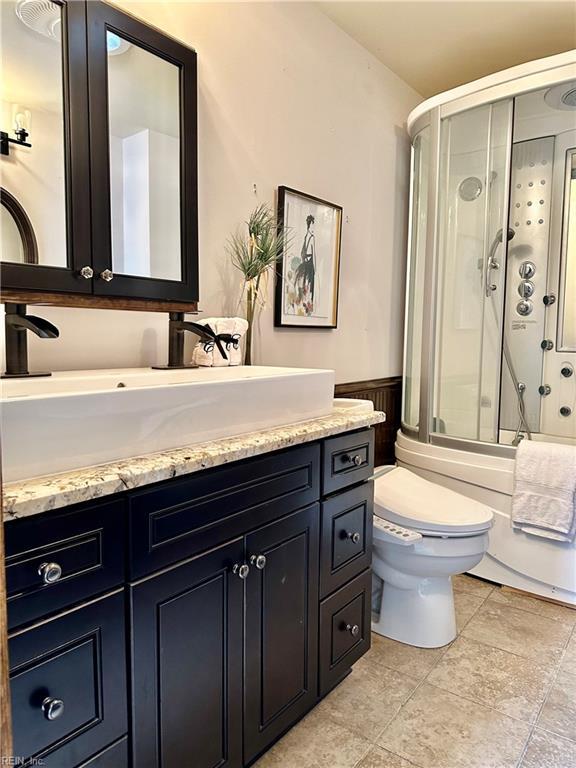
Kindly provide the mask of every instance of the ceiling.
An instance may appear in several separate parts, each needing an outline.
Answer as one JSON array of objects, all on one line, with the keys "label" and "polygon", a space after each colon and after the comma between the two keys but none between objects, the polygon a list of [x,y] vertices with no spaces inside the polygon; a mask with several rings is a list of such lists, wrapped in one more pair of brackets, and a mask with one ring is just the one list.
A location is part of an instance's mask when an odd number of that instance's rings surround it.
[{"label": "ceiling", "polygon": [[576,48],[576,3],[572,0],[458,0],[439,2],[435,0],[398,0],[365,2],[358,0],[354,2],[319,2],[319,7],[339,26],[423,96],[427,97],[517,64]]}]

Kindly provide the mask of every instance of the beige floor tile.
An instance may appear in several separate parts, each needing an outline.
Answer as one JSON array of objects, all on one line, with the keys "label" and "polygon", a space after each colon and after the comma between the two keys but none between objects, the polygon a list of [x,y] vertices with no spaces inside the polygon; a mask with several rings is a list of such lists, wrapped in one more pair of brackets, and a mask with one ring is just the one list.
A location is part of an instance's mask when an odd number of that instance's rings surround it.
[{"label": "beige floor tile", "polygon": [[483,603],[485,598],[470,593],[454,591],[454,596],[457,630],[461,632]]},{"label": "beige floor tile", "polygon": [[452,581],[454,592],[463,592],[484,598],[488,597],[494,589],[494,585],[472,576],[465,574],[460,574],[452,577]]},{"label": "beige floor tile", "polygon": [[555,668],[469,639],[461,636],[453,644],[430,674],[426,681],[443,689],[493,708],[512,717],[530,722],[534,722],[550,686]]},{"label": "beige floor tile", "polygon": [[370,749],[370,743],[348,730],[334,723],[316,708],[302,721],[290,731],[255,764],[255,768],[353,768]]},{"label": "beige floor tile", "polygon": [[376,634],[372,633],[372,648],[359,663],[364,664],[377,663],[420,680],[426,676],[446,650],[446,648],[425,649],[407,645]]},{"label": "beige floor tile", "polygon": [[565,652],[560,669],[559,675],[567,673],[576,675],[576,629],[574,631]]},{"label": "beige floor tile", "polygon": [[547,663],[559,660],[567,640],[571,632],[571,628],[563,623],[492,601],[487,599],[463,630],[463,635],[495,647],[529,658],[541,659]]},{"label": "beige floor tile", "polygon": [[548,618],[562,622],[570,626],[576,625],[576,609],[573,609],[555,604],[541,599],[497,588],[489,595],[489,600],[530,612]]},{"label": "beige floor tile", "polygon": [[479,704],[466,700],[424,682],[378,739],[379,745],[414,762],[422,768],[515,768],[521,755],[530,731],[530,726]]},{"label": "beige floor tile", "polygon": [[538,726],[559,735],[576,741],[576,675],[565,674],[559,674],[548,696],[538,719]]},{"label": "beige floor tile", "polygon": [[530,741],[524,757],[519,768],[574,768],[576,764],[576,743],[548,733],[535,729]]},{"label": "beige floor tile", "polygon": [[358,765],[356,768],[420,768],[413,763],[401,757],[379,747],[374,747],[362,761]]},{"label": "beige floor tile", "polygon": [[319,705],[319,710],[334,722],[352,730],[370,741],[374,741],[413,692],[419,684],[418,680],[388,668],[373,658],[355,666],[352,673]]}]

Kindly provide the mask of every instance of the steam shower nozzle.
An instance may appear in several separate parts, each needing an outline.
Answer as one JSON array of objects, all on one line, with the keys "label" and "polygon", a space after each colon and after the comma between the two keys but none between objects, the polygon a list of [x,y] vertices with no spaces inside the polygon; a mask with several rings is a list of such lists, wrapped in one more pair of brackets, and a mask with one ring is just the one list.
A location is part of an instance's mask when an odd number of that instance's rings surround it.
[{"label": "steam shower nozzle", "polygon": [[[508,228],[506,238],[507,238],[507,242],[511,241],[514,237],[515,236],[515,232],[512,228]],[[497,234],[497,238],[499,242],[503,242],[503,229],[500,229]]]}]

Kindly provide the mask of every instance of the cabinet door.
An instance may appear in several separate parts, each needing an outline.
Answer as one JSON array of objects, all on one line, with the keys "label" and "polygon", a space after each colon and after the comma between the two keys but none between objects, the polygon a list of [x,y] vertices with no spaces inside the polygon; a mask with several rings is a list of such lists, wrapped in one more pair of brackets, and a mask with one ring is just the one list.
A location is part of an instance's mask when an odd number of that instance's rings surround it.
[{"label": "cabinet door", "polygon": [[[3,97],[0,129],[3,133],[0,173],[2,177],[0,192],[0,251],[1,255],[0,280],[3,289],[28,289],[46,292],[89,293],[92,289],[92,280],[84,278],[80,270],[91,265],[88,112],[86,51],[86,7],[84,2],[67,2],[63,0],[48,0],[41,6],[46,29],[39,35],[30,12],[15,0],[4,0],[0,5],[2,33],[2,49],[1,56]],[[14,142],[18,126],[27,130],[24,144]]]},{"label": "cabinet door", "polygon": [[261,752],[305,713],[316,701],[317,669],[319,505],[315,504],[264,527],[247,536],[247,551],[250,572],[246,582],[245,692],[244,757],[247,763]]},{"label": "cabinet door", "polygon": [[189,301],[198,300],[196,55],[194,51],[105,3],[88,2],[88,69],[91,140],[92,230],[95,278],[94,292],[101,295]]},{"label": "cabinet door", "polygon": [[237,768],[241,763],[243,581],[232,573],[233,564],[243,562],[243,540],[237,540],[131,586],[131,604],[133,628],[132,644],[133,764],[139,768],[181,768],[188,765],[197,768]]}]

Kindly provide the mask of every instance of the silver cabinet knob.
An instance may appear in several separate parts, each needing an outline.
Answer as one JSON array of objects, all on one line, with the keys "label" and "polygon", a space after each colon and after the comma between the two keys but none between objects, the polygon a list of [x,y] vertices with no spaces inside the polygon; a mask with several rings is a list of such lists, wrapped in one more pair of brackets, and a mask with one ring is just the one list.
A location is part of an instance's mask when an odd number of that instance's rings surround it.
[{"label": "silver cabinet knob", "polygon": [[358,625],[353,625],[347,624],[345,628],[353,637],[357,637],[359,633],[360,630]]},{"label": "silver cabinet knob", "polygon": [[248,577],[250,569],[247,564],[235,564],[232,569],[232,572],[240,578],[240,579],[244,580]]},{"label": "silver cabinet knob", "polygon": [[351,540],[354,544],[358,544],[361,540],[361,536],[359,532],[346,532],[346,537]]},{"label": "silver cabinet knob", "polygon": [[79,274],[85,279],[89,279],[93,278],[94,274],[92,267],[88,266],[84,266],[79,270]]},{"label": "silver cabinet knob", "polygon": [[113,280],[114,275],[112,271],[108,269],[106,269],[100,273],[100,278],[107,282],[109,282]]},{"label": "silver cabinet knob", "polygon": [[51,584],[56,582],[62,577],[62,568],[57,562],[45,562],[40,565],[38,569],[38,573],[42,578],[45,584]]},{"label": "silver cabinet knob", "polygon": [[62,700],[48,696],[42,701],[42,710],[46,719],[53,721],[60,717],[64,711],[64,703]]},{"label": "silver cabinet knob", "polygon": [[360,466],[363,462],[362,458],[360,455],[356,454],[354,455],[347,455],[344,457],[345,461],[351,463],[355,466]]},{"label": "silver cabinet knob", "polygon": [[266,567],[267,560],[266,556],[262,554],[256,555],[251,556],[250,561],[251,565],[254,565],[258,570],[262,570]]}]

